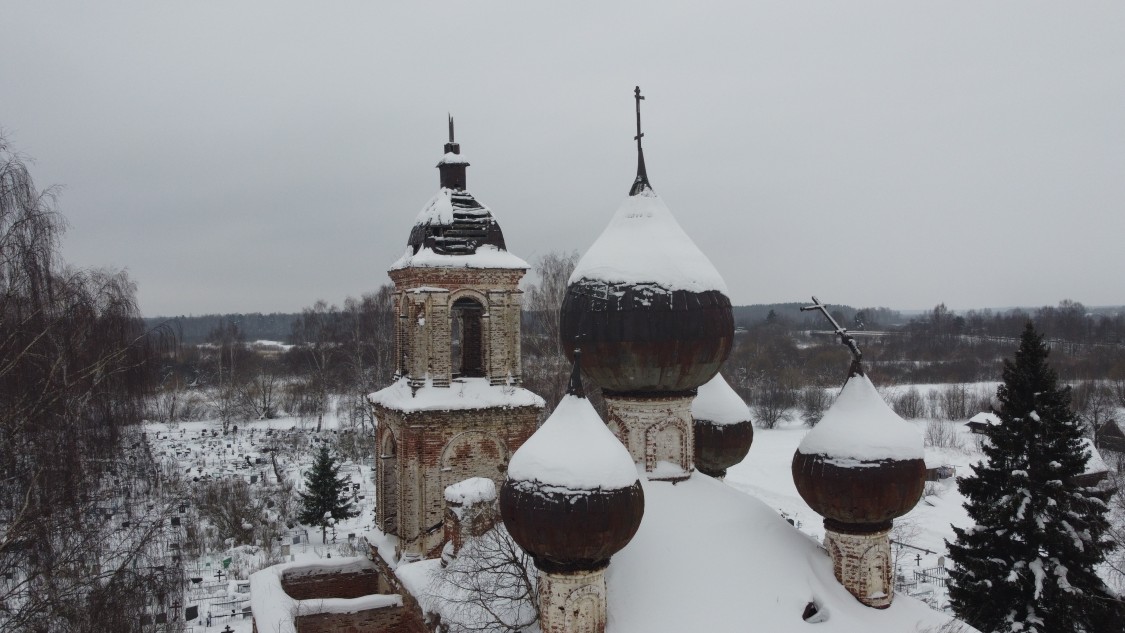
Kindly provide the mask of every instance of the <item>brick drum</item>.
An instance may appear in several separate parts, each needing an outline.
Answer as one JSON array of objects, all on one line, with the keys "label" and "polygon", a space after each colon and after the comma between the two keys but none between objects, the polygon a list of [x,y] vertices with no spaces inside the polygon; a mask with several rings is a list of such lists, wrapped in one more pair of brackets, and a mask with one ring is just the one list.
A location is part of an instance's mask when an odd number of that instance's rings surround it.
[{"label": "brick drum", "polygon": [[635,462],[644,464],[646,471],[652,473],[660,462],[667,462],[678,466],[681,472],[667,472],[654,475],[650,479],[667,479],[674,480],[686,478],[694,468],[694,427],[691,415],[692,396],[656,396],[646,397],[607,395],[605,399],[609,426],[630,452]]},{"label": "brick drum", "polygon": [[890,528],[864,533],[847,533],[826,527],[825,546],[831,556],[837,580],[864,605],[876,608],[887,608],[892,604],[894,589],[892,579],[890,539]]},{"label": "brick drum", "polygon": [[540,628],[543,633],[605,633],[607,618],[607,598],[605,578],[605,568],[593,571],[580,571],[568,573],[554,573],[540,572],[538,586],[540,605]]}]

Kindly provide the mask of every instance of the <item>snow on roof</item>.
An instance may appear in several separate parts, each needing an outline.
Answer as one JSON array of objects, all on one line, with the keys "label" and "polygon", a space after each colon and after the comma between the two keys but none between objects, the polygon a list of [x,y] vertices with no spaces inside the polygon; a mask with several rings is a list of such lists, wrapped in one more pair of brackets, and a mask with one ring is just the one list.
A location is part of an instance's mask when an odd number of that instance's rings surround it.
[{"label": "snow on roof", "polygon": [[696,420],[708,421],[716,425],[724,425],[750,421],[749,411],[747,405],[730,386],[720,372],[708,382],[698,388],[698,393],[692,404],[692,417]]},{"label": "snow on roof", "polygon": [[436,166],[447,165],[458,165],[462,164],[466,165],[470,164],[465,155],[448,152],[443,155]]},{"label": "snow on roof", "polygon": [[467,410],[494,407],[545,406],[545,400],[525,388],[505,385],[490,385],[488,378],[462,378],[453,380],[449,387],[434,387],[430,381],[413,392],[407,378],[401,378],[382,390],[367,395],[369,402],[402,412]]},{"label": "snow on roof", "polygon": [[[834,578],[831,559],[820,545],[783,520],[775,511],[757,499],[698,473],[676,485],[642,480],[646,502],[641,527],[631,542],[612,559],[607,571],[609,619],[613,633],[651,633],[693,631],[744,631],[752,623],[752,629],[779,633],[815,631],[819,633],[900,633],[906,631],[937,630],[952,619],[899,592],[888,610],[865,608]],[[828,619],[813,626],[801,619],[808,602],[815,601]]]},{"label": "snow on roof", "polygon": [[821,454],[840,460],[860,460],[871,461],[889,459],[902,460],[924,458],[923,439],[918,430],[904,421],[887,405],[866,375],[850,376],[820,422],[800,443],[798,450],[806,455]]},{"label": "snow on roof", "polygon": [[991,425],[997,425],[1001,423],[1001,421],[998,416],[990,412],[980,412],[972,417],[969,421],[971,423],[975,423]]},{"label": "snow on roof", "polygon": [[1106,472],[1110,470],[1108,465],[1101,456],[1094,443],[1090,438],[1080,438],[1082,445],[1089,452],[1090,457],[1086,464],[1084,474],[1088,474]]},{"label": "snow on roof", "polygon": [[374,564],[362,557],[327,559],[311,563],[306,561],[286,563],[272,566],[252,574],[250,578],[251,592],[251,607],[257,630],[275,633],[297,633],[294,619],[298,615],[308,615],[324,613],[354,613],[360,611],[403,605],[402,597],[397,594],[374,594],[351,599],[335,598],[297,600],[288,595],[282,587],[282,578],[287,573],[299,574],[367,568],[374,568]]},{"label": "snow on roof", "polygon": [[444,497],[447,502],[469,505],[485,501],[491,501],[497,499],[497,492],[495,483],[492,479],[483,477],[472,477],[446,487],[444,491]]},{"label": "snow on roof", "polygon": [[632,486],[639,478],[632,458],[627,450],[608,428],[586,398],[569,394],[564,396],[554,411],[539,429],[513,454],[508,467],[508,478],[518,481],[534,481],[571,491],[601,489],[612,490]]},{"label": "snow on roof", "polygon": [[466,268],[529,269],[527,262],[507,251],[490,244],[482,244],[476,247],[476,251],[470,254],[440,254],[427,247],[420,248],[418,253],[413,253],[412,247],[408,246],[403,256],[393,263],[390,270],[397,270],[410,267],[429,268]]},{"label": "snow on roof", "polygon": [[639,194],[626,197],[607,227],[581,259],[569,279],[569,284],[584,279],[613,283],[654,283],[668,290],[684,290],[694,292],[713,290],[727,293],[727,286],[711,262],[683,230],[661,199],[649,188]]}]

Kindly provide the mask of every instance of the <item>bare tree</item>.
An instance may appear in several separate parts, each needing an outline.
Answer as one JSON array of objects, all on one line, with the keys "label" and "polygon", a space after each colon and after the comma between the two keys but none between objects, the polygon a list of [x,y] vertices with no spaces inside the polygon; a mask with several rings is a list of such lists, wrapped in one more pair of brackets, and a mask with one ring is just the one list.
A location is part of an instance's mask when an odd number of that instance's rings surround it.
[{"label": "bare tree", "polygon": [[159,533],[160,509],[143,513],[147,526],[114,524],[101,519],[98,502],[138,487],[159,485],[160,474],[143,452],[125,461],[123,446],[140,446],[138,426],[157,381],[152,360],[173,347],[165,332],[146,332],[135,303],[135,287],[123,273],[68,269],[58,258],[58,241],[64,226],[51,190],[37,190],[24,161],[0,141],[0,579],[0,598],[9,616],[0,621],[0,631],[121,631],[120,621],[135,617],[160,580],[145,569],[148,553]]},{"label": "bare tree", "polygon": [[457,557],[436,573],[428,592],[442,618],[442,623],[448,633],[519,631],[538,621],[537,571],[529,555],[514,542],[501,523],[479,537],[468,539]]}]

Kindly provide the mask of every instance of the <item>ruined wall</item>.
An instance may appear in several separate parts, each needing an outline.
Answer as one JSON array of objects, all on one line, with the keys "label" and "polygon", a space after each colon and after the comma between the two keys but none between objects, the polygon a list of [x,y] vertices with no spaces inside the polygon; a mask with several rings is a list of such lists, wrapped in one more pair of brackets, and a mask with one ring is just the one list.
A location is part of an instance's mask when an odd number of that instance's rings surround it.
[{"label": "ruined wall", "polygon": [[406,413],[376,405],[373,410],[378,421],[377,446],[383,446],[387,434],[394,435],[397,452],[395,458],[378,459],[376,481],[380,491],[391,482],[398,486],[393,494],[377,494],[377,512],[382,525],[384,517],[395,517],[393,526],[384,525],[384,530],[400,537],[401,555],[413,558],[436,556],[444,542],[444,487],[471,477],[488,477],[499,487],[504,483],[508,461],[512,455],[535,430],[540,409],[534,406]]},{"label": "ruined wall", "polygon": [[427,633],[419,615],[403,607],[395,607],[369,610],[345,614],[326,613],[322,614],[298,615],[294,620],[297,630],[301,633]]},{"label": "ruined wall", "polygon": [[289,596],[298,600],[329,598],[355,598],[373,594],[384,594],[391,593],[390,588],[385,582],[380,582],[380,576],[375,568],[360,570],[318,570],[314,572],[302,574],[285,574],[282,578],[282,587]]}]

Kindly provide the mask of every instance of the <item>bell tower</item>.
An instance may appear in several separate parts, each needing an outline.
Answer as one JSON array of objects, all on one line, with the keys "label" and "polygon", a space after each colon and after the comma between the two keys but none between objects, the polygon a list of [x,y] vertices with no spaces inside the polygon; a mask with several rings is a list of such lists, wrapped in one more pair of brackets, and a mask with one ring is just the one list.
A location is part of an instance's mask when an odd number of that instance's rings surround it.
[{"label": "bell tower", "polygon": [[520,350],[521,291],[517,288],[529,265],[508,251],[500,227],[489,208],[478,202],[466,188],[467,161],[454,137],[453,119],[449,118],[449,140],[437,165],[440,175],[439,191],[422,209],[410,233],[404,255],[390,267],[389,274],[395,286],[396,346],[395,383],[369,396],[378,423],[376,477],[378,522],[383,531],[399,537],[399,555],[412,559],[437,555],[443,542],[442,525],[445,487],[471,477],[487,477],[502,485],[510,455],[533,433],[544,400],[521,387]]}]

